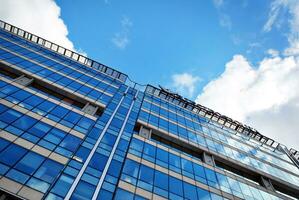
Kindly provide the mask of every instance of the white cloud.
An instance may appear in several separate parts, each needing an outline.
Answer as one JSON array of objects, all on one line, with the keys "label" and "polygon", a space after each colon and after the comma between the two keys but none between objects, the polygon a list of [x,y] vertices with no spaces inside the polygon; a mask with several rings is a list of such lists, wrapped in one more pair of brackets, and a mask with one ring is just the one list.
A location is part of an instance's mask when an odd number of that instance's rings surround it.
[{"label": "white cloud", "polygon": [[282,9],[287,6],[288,0],[276,0],[271,3],[270,10],[268,17],[268,19],[263,28],[263,31],[267,32],[271,31],[272,28],[278,18],[279,15]]},{"label": "white cloud", "polygon": [[275,57],[279,56],[279,51],[278,51],[274,49],[268,49],[267,52],[271,57]]},{"label": "white cloud", "polygon": [[229,16],[225,14],[221,14],[223,15],[220,15],[220,19],[219,19],[220,21],[219,22],[221,26],[229,29],[230,30],[231,30],[232,24],[231,20]]},{"label": "white cloud", "polygon": [[121,20],[121,31],[116,33],[112,39],[113,44],[120,49],[125,49],[129,43],[130,42],[129,38],[129,34],[130,30],[133,25],[132,21],[126,16],[123,16]]},{"label": "white cloud", "polygon": [[213,0],[213,3],[216,8],[218,8],[222,6],[224,2],[223,0]]},{"label": "white cloud", "polygon": [[226,64],[226,68],[222,75],[205,86],[202,94],[197,97],[196,101],[223,114],[250,125],[269,137],[274,138],[281,142],[293,147],[299,148],[299,139],[296,135],[299,127],[299,123],[296,123],[299,116],[299,104],[297,103],[299,99],[299,59],[292,56],[283,58],[278,57],[270,58],[266,58],[256,67],[252,66],[243,55],[236,55],[231,61]]},{"label": "white cloud", "polygon": [[77,53],[86,57],[88,57],[87,53],[82,49],[80,48],[75,50]]},{"label": "white cloud", "polygon": [[234,45],[240,45],[242,42],[241,38],[237,35],[232,35],[231,38]]},{"label": "white cloud", "polygon": [[74,46],[72,42],[68,39],[68,31],[67,27],[64,23],[60,16],[60,7],[52,0],[0,0],[0,18],[5,21],[28,31],[44,38],[52,42],[54,42],[64,47],[74,50]]},{"label": "white cloud", "polygon": [[224,8],[224,0],[213,0],[213,3],[218,12],[219,16],[219,22],[220,26],[221,26],[228,29],[229,30],[231,30],[232,26],[232,22],[230,16],[226,14],[223,12]]},{"label": "white cloud", "polygon": [[172,75],[172,87],[174,87],[176,91],[183,95],[187,95],[188,97],[192,97],[194,93],[195,88],[195,84],[200,80],[200,78],[191,74],[187,73],[183,73],[181,74],[176,74]]},{"label": "white cloud", "polygon": [[299,55],[299,1],[293,0],[295,1],[290,1],[289,6],[289,12],[293,18],[289,23],[290,23],[290,32],[288,36],[288,40],[290,44],[290,47],[285,50],[284,53],[286,56],[293,55]]},{"label": "white cloud", "polygon": [[[289,27],[290,31],[287,35],[289,43],[289,47],[285,49],[284,54],[286,56],[295,55],[299,55],[299,1],[297,0],[276,0],[271,3],[268,19],[263,28],[263,31],[268,32],[272,30],[273,26],[278,27],[278,29],[281,25],[283,20],[288,22]],[[288,13],[292,18],[291,20],[287,20],[285,11],[289,12]]]},{"label": "white cloud", "polygon": [[264,31],[271,31],[272,27],[278,23],[277,18],[282,9],[286,9],[290,17],[287,20],[289,27],[289,33],[287,34],[289,45],[281,56],[277,50],[270,49],[266,52],[271,56],[267,55],[257,66],[253,66],[243,55],[235,55],[232,60],[227,63],[224,72],[218,77],[207,84],[204,88],[202,93],[198,95],[196,102],[197,102],[253,127],[265,135],[279,142],[295,149],[299,149],[299,139],[298,135],[299,125],[299,46],[299,1],[293,0],[277,0],[272,3],[268,19],[263,28]]}]

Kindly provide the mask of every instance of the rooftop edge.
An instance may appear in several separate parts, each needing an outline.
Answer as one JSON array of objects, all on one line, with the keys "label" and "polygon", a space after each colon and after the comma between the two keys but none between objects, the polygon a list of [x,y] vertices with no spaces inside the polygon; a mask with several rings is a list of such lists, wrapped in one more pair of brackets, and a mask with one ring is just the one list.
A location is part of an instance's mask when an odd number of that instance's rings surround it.
[{"label": "rooftop edge", "polygon": [[112,77],[121,81],[122,82],[126,82],[128,76],[125,74],[105,65],[98,62],[80,54],[74,51],[63,47],[55,43],[49,41],[43,38],[19,28],[1,20],[0,21],[0,28],[5,30],[24,39],[46,48],[47,49],[51,50],[70,59],[86,66],[92,68]]},{"label": "rooftop edge", "polygon": [[218,123],[224,127],[226,127],[251,137],[260,142],[261,142],[261,145],[266,145],[273,148],[274,150],[277,149],[286,153],[297,167],[299,168],[299,151],[292,148],[288,149],[285,145],[281,144],[270,138],[263,135],[255,129],[248,126],[219,113],[212,110],[202,105],[196,103],[190,100],[168,90],[162,87],[158,88],[149,84],[147,85],[142,85],[135,82],[130,79],[127,75],[112,68],[80,54],[56,44],[34,34],[28,32],[22,29],[0,20],[0,28],[24,39],[46,48],[55,52],[83,65],[94,69],[99,71],[120,81],[132,87],[146,92],[147,93],[159,96],[172,101],[176,100],[176,104],[180,105],[180,106],[198,114],[208,119]]}]

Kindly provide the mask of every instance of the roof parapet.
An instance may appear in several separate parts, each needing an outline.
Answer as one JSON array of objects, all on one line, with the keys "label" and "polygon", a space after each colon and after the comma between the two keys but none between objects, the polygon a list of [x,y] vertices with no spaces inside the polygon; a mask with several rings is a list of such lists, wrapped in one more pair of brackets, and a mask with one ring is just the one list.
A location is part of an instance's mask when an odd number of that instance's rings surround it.
[{"label": "roof parapet", "polygon": [[127,75],[116,70],[112,68],[84,56],[78,53],[71,50],[65,48],[59,45],[49,41],[43,38],[28,32],[22,29],[0,20],[0,28],[11,33],[24,39],[34,43],[54,52],[62,55],[85,66],[90,67],[125,83],[128,77]]}]

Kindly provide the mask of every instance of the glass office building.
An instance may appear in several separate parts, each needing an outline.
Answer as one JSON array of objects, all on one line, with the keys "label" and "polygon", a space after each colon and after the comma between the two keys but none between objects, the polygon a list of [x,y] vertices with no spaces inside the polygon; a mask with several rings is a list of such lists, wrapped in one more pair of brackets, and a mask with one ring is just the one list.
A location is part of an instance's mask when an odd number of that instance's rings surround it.
[{"label": "glass office building", "polygon": [[210,200],[239,199],[262,200],[295,199],[299,197],[299,171],[296,151],[290,151],[284,146],[262,135],[258,131],[162,88],[158,88],[150,85],[143,86],[133,82],[125,74],[27,32],[4,22],[0,21],[0,199],[94,199],[123,199],[128,200],[139,199],[197,199]]}]

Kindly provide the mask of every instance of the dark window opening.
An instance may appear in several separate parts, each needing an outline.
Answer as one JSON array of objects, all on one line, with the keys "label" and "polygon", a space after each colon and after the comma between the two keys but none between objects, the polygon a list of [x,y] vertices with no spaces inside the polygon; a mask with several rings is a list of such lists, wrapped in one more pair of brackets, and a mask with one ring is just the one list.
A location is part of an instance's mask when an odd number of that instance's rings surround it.
[{"label": "dark window opening", "polygon": [[100,117],[102,115],[103,111],[102,109],[98,108],[95,114],[93,115],[97,118]]},{"label": "dark window opening", "polygon": [[[251,172],[247,169],[248,170],[240,168],[242,167],[237,166],[231,167],[233,166],[224,163],[215,159],[215,161],[216,167],[217,167],[228,172],[232,173],[237,176],[244,178],[249,181],[263,186],[261,179],[261,175],[257,173],[253,172]],[[294,197],[298,197],[298,191],[295,192],[293,191],[289,188],[284,185],[281,184],[272,180],[270,180],[276,192],[289,197],[291,196]]]},{"label": "dark window opening", "polygon": [[[47,87],[47,86],[43,84],[44,85],[39,84],[39,82],[35,81],[28,87],[34,90],[44,94],[53,98],[68,105],[76,108],[80,110],[82,110],[84,107],[88,102],[79,98],[70,98],[67,96],[62,94],[63,92],[63,90],[56,90],[53,88],[52,90],[52,87]],[[102,109],[98,107],[94,115],[95,117],[101,116],[102,112]],[[59,92],[60,91],[62,92]]]},{"label": "dark window opening", "polygon": [[81,109],[86,105],[78,101],[76,101],[65,96],[60,94],[61,93],[56,92],[45,87],[41,85],[40,85],[34,81],[29,87],[31,89],[37,91],[53,98],[73,107],[76,107],[77,109]]},{"label": "dark window opening", "polygon": [[280,194],[284,195],[292,199],[298,199],[299,193],[299,191],[297,190],[287,190],[291,188],[286,188],[286,187],[278,183],[271,181],[273,182],[271,182],[276,192]]},{"label": "dark window opening", "polygon": [[232,173],[237,176],[238,176],[256,184],[261,185],[260,176],[259,174],[255,173],[246,172],[245,170],[241,171],[239,166],[231,167],[233,166],[228,165],[223,162],[221,162],[216,159],[215,160],[216,167],[217,167],[225,171]]},{"label": "dark window opening", "polygon": [[7,69],[7,66],[4,66],[1,62],[0,65],[0,75],[1,75],[8,79],[14,79],[18,77],[19,76],[14,73],[12,73],[10,72],[5,70],[6,67]]},{"label": "dark window opening", "polygon": [[153,132],[151,135],[151,139],[159,143],[168,147],[169,148],[173,148],[178,150],[182,152],[192,156],[196,158],[198,158],[202,161],[203,160],[203,156],[202,152],[195,151],[192,149],[182,145],[180,145],[172,141],[165,138],[159,136],[155,133]]},{"label": "dark window opening", "polygon": [[[28,87],[33,90],[38,92],[55,99],[68,105],[77,109],[84,111],[83,109],[87,103],[91,104],[96,110],[93,115],[96,117],[98,117],[102,115],[103,109],[100,107],[92,104],[86,100],[77,96],[73,94],[69,94],[65,91],[52,85],[42,81],[34,79],[35,80],[26,87]],[[7,66],[2,64],[0,64],[0,75],[2,75],[10,79],[16,79],[24,74]]]},{"label": "dark window opening", "polygon": [[9,193],[5,191],[0,190],[0,199],[3,200],[1,199],[6,200],[20,200],[22,199],[15,196],[14,195]]}]

